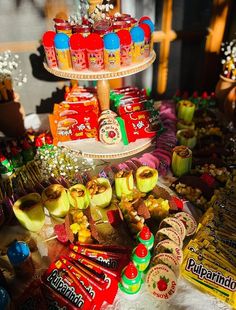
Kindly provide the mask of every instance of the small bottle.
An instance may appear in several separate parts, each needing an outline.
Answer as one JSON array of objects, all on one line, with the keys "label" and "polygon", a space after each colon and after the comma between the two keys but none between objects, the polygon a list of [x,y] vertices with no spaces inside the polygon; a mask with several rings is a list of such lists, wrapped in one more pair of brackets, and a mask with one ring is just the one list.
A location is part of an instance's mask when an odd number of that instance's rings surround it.
[{"label": "small bottle", "polygon": [[151,36],[151,30],[149,25],[145,23],[143,23],[138,26],[143,29],[144,33],[144,58],[149,57],[150,53]]},{"label": "small bottle", "polygon": [[64,70],[70,70],[72,67],[70,52],[69,45],[69,36],[63,33],[57,33],[55,36],[54,41],[57,58],[58,65],[59,69]]},{"label": "small bottle", "polygon": [[144,33],[143,29],[138,26],[134,26],[130,31],[133,43],[132,58],[132,62],[134,63],[138,63],[143,61],[144,59]]},{"label": "small bottle", "polygon": [[47,62],[48,67],[51,68],[57,68],[57,60],[56,53],[54,45],[54,40],[56,33],[53,31],[48,31],[44,33],[42,40],[43,45]]},{"label": "small bottle", "polygon": [[145,24],[149,25],[151,32],[151,38],[150,47],[150,51],[154,50],[153,49],[153,35],[155,27],[153,22],[149,19],[146,19],[142,21],[142,23],[141,21],[139,25],[144,23]]},{"label": "small bottle", "polygon": [[139,271],[143,272],[144,271],[145,271],[149,264],[151,257],[150,253],[147,248],[144,244],[140,243],[134,250],[132,256],[132,260],[134,264],[135,264]]},{"label": "small bottle", "polygon": [[91,33],[86,39],[87,54],[88,62],[88,69],[92,71],[99,71],[104,69],[104,44],[102,39],[99,35],[95,33]]},{"label": "small bottle", "polygon": [[132,64],[132,39],[129,31],[124,29],[117,31],[117,35],[119,36],[120,42],[120,54],[121,66],[128,66]]},{"label": "small bottle", "polygon": [[16,276],[20,278],[31,278],[34,274],[34,267],[32,259],[30,250],[28,246],[25,242],[19,241],[14,241],[10,246],[7,251],[7,256],[15,271]]},{"label": "small bottle", "polygon": [[120,69],[120,41],[119,36],[115,33],[109,33],[104,36],[104,59],[105,69],[109,71],[116,71]]},{"label": "small bottle", "polygon": [[86,46],[85,42],[85,38],[80,34],[78,33],[74,34],[70,37],[70,48],[72,63],[73,68],[75,71],[79,71],[83,70],[87,68],[87,59],[86,55],[87,55],[85,46]]},{"label": "small bottle", "polygon": [[151,250],[154,244],[154,237],[149,228],[147,227],[149,226],[144,226],[141,231],[138,235],[138,241],[146,246],[149,251]]},{"label": "small bottle", "polygon": [[121,282],[119,286],[122,291],[128,294],[134,294],[138,293],[141,287],[142,281],[141,274],[133,262],[131,262],[123,269],[121,278]]}]

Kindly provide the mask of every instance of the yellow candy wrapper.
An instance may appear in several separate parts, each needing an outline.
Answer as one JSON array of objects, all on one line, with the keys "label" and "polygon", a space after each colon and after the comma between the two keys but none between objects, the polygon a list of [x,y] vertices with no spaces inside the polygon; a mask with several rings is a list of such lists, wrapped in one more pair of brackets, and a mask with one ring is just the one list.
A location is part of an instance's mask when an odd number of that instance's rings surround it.
[{"label": "yellow candy wrapper", "polygon": [[182,275],[189,281],[194,284],[200,289],[216,297],[229,304],[233,307],[236,307],[236,275],[229,272],[216,265],[208,260],[200,256],[192,251],[187,247],[184,253],[185,257],[181,269]]}]

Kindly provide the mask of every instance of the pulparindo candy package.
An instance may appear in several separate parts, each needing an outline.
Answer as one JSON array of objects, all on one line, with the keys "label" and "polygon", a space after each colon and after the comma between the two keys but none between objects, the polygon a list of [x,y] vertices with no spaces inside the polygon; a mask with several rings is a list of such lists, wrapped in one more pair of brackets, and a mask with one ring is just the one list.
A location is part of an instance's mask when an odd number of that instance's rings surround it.
[{"label": "pulparindo candy package", "polygon": [[[209,293],[230,304],[231,306],[236,307],[236,252],[235,239],[236,229],[232,217],[235,212],[235,207],[228,203],[231,199],[229,192],[227,199],[216,200],[203,216],[199,225],[197,233],[192,241],[186,246],[184,253],[184,261],[182,265],[182,275],[191,282],[201,289]],[[229,217],[228,209],[231,209],[231,217]]]}]

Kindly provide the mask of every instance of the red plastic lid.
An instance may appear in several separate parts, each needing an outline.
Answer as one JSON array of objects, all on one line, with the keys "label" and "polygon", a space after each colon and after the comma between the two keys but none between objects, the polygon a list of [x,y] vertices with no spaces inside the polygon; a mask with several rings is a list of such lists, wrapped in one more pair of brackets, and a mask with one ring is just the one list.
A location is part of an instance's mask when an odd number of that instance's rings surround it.
[{"label": "red plastic lid", "polygon": [[135,263],[130,262],[125,269],[124,274],[128,279],[133,279],[137,277],[138,273],[138,271],[135,265],[133,264]]},{"label": "red plastic lid", "polygon": [[117,15],[116,20],[126,20],[132,18],[130,14],[122,14],[118,16]]},{"label": "red plastic lid", "polygon": [[86,39],[85,37],[86,43],[86,45],[87,49],[96,50],[96,49],[100,49],[104,47],[104,44],[102,39],[99,34],[93,33],[91,33]]},{"label": "red plastic lid", "polygon": [[140,24],[139,27],[143,29],[145,37],[145,38],[149,38],[148,39],[151,37],[151,30],[149,25],[144,23],[142,24]]},{"label": "red plastic lid", "polygon": [[203,92],[201,97],[203,98],[201,99],[207,99],[208,97],[208,95],[206,91]]},{"label": "red plastic lid", "polygon": [[144,226],[141,231],[139,235],[141,239],[145,240],[149,240],[151,236],[151,233],[149,228],[147,227],[149,226]]},{"label": "red plastic lid", "polygon": [[194,91],[192,95],[193,98],[198,98],[198,92],[196,91]]},{"label": "red plastic lid", "polygon": [[66,20],[59,18],[54,18],[53,20],[56,24],[65,23],[66,23]]},{"label": "red plastic lid", "polygon": [[54,47],[54,38],[56,34],[54,31],[48,31],[44,33],[42,40],[44,46],[47,47]]},{"label": "red plastic lid", "polygon": [[151,20],[149,16],[142,16],[139,21],[139,23],[141,23],[145,20]]},{"label": "red plastic lid", "polygon": [[55,24],[56,31],[57,30],[71,30],[72,28],[72,26],[68,23],[58,23],[60,24]]},{"label": "red plastic lid", "polygon": [[117,33],[118,37],[119,36],[121,46],[122,45],[130,45],[132,41],[132,39],[129,31],[124,29],[125,30],[119,30]]},{"label": "red plastic lid", "polygon": [[0,162],[4,162],[2,161],[6,160],[6,157],[2,154],[0,154]]},{"label": "red plastic lid", "polygon": [[72,34],[69,40],[70,48],[73,50],[84,49],[86,46],[85,42],[85,38],[79,33],[74,33],[76,34]]},{"label": "red plastic lid", "polygon": [[138,245],[135,250],[135,253],[137,256],[142,258],[147,256],[148,252],[148,251],[145,245],[141,243],[139,244]]}]

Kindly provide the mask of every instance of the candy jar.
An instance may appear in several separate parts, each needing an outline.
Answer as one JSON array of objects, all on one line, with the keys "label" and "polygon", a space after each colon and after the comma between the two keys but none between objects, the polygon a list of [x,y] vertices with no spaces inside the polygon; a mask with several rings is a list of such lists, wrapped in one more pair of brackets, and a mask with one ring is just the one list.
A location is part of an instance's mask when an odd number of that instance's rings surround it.
[{"label": "candy jar", "polygon": [[99,71],[104,69],[104,44],[102,39],[99,34],[91,33],[86,39],[87,52],[88,62],[88,69],[92,71]]},{"label": "candy jar", "polygon": [[109,71],[115,71],[119,70],[120,66],[120,40],[118,35],[114,33],[109,33],[104,36],[104,59],[105,69]]},{"label": "candy jar", "polygon": [[144,244],[140,243],[134,250],[132,254],[132,260],[134,264],[135,264],[138,269],[138,270],[142,272],[146,270],[149,264],[151,257],[150,253],[147,248]]},{"label": "candy jar", "polygon": [[122,291],[128,294],[134,294],[138,293],[141,287],[142,281],[141,274],[140,272],[134,264],[134,263],[131,262],[123,269],[121,278],[121,282],[119,286]]},{"label": "candy jar", "polygon": [[72,68],[71,58],[70,54],[69,43],[69,38],[66,34],[62,33],[57,33],[55,36],[54,41],[56,52],[58,64],[59,69],[64,70],[68,70]]},{"label": "candy jar", "polygon": [[85,39],[81,34],[77,33],[71,36],[69,41],[70,43],[70,48],[72,63],[73,68],[75,71],[79,71],[83,70],[87,68],[87,64],[85,43]]},{"label": "candy jar", "polygon": [[131,65],[132,61],[132,39],[129,31],[127,30],[122,29],[117,32],[118,37],[119,35],[120,43],[120,52],[121,66],[127,66]]},{"label": "candy jar", "polygon": [[89,25],[85,25],[81,24],[83,25],[76,25],[72,27],[72,32],[74,33],[78,33],[82,35],[83,37],[87,37],[91,32],[91,27]]},{"label": "candy jar", "polygon": [[62,23],[57,23],[55,24],[55,28],[57,33],[63,33],[69,36],[73,35],[72,34],[72,26],[67,22],[60,22]]},{"label": "candy jar", "polygon": [[151,30],[149,25],[144,23],[142,24],[140,24],[139,27],[143,29],[144,33],[144,57],[149,57],[150,53],[151,34]]},{"label": "candy jar", "polygon": [[148,226],[144,226],[140,232],[137,237],[138,237],[138,241],[146,246],[148,250],[151,250],[154,244],[154,237],[150,230]]},{"label": "candy jar", "polygon": [[95,22],[93,26],[93,32],[101,36],[102,37],[106,34],[111,33],[113,29],[112,30],[112,25],[110,20],[100,20],[96,22]]},{"label": "candy jar", "polygon": [[137,26],[136,26],[132,28],[130,32],[132,38],[133,44],[132,56],[132,60],[134,63],[138,63],[143,61],[144,59],[144,33],[143,29]]},{"label": "candy jar", "polygon": [[30,250],[28,246],[25,242],[19,241],[14,241],[10,246],[7,251],[7,255],[9,260],[13,267],[17,276],[20,278],[31,278],[34,274],[34,267],[32,259]]},{"label": "candy jar", "polygon": [[57,68],[57,61],[55,49],[54,44],[54,40],[56,33],[53,31],[48,31],[44,33],[42,40],[43,45],[47,62],[48,67],[51,68]]}]

